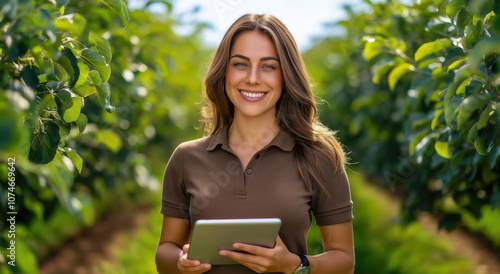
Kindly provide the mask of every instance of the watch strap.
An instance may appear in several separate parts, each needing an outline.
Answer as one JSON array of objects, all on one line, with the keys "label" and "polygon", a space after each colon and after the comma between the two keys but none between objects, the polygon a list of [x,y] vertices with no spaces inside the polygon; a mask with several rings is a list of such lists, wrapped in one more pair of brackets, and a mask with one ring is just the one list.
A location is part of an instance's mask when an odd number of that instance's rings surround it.
[{"label": "watch strap", "polygon": [[311,266],[310,265],[308,258],[305,255],[301,254],[295,254],[298,255],[300,257],[301,261],[301,265],[305,267]]}]

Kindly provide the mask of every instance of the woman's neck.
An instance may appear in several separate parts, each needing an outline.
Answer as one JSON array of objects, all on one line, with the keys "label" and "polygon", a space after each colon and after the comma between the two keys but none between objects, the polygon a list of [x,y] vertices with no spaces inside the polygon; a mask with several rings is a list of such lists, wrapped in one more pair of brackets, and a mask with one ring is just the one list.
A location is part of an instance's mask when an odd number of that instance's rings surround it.
[{"label": "woman's neck", "polygon": [[280,130],[278,122],[274,115],[270,118],[262,117],[248,117],[235,114],[233,121],[229,129],[228,135],[229,141],[229,145],[249,149],[256,151],[268,144],[276,137]]}]

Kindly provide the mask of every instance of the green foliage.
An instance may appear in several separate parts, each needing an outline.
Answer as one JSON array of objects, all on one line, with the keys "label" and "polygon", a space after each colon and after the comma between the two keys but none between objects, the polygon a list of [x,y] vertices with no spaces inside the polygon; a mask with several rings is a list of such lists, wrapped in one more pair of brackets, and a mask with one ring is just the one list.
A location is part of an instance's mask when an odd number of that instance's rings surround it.
[{"label": "green foliage", "polygon": [[401,189],[404,197],[402,216],[403,223],[413,220],[417,211],[427,211],[441,218],[441,227],[451,229],[461,222],[461,217],[445,211],[443,201],[449,196],[462,208],[477,218],[481,216],[480,208],[485,204],[494,209],[499,205],[500,179],[499,150],[500,88],[500,32],[499,19],[500,5],[498,1],[428,0],[405,5],[396,1],[378,2],[365,1],[370,10],[356,13],[346,6],[349,18],[337,24],[346,29],[345,36],[325,39],[303,55],[309,68],[317,66],[327,69],[324,73],[311,70],[312,79],[319,82],[320,93],[330,104],[330,109],[322,109],[322,118],[333,128],[346,130],[340,132],[341,139],[353,151],[351,157],[355,163],[359,162],[368,173],[377,176],[384,186]]},{"label": "green foliage", "polygon": [[[29,231],[39,231],[56,212],[66,211],[79,226],[91,226],[104,210],[97,206],[99,200],[108,200],[113,190],[133,201],[145,196],[145,192],[159,189],[158,175],[164,168],[173,146],[186,139],[194,137],[191,128],[195,123],[201,85],[201,73],[210,53],[202,44],[200,38],[201,24],[191,35],[181,36],[173,32],[173,27],[178,23],[168,14],[153,14],[145,10],[128,11],[124,0],[62,1],[25,1],[0,1],[0,131],[0,176],[2,183],[7,173],[3,173],[9,157],[16,157],[16,209],[18,213],[17,227]],[[3,260],[0,264],[0,272],[7,269],[17,273],[26,266],[32,267],[53,249],[67,237],[74,234],[61,232],[52,236],[60,239],[47,241],[41,235],[37,241],[26,241],[29,248],[24,256],[32,256],[34,261],[24,260],[18,268],[10,269]],[[1,232],[0,241],[3,247],[7,242],[6,233]],[[172,7],[167,1],[149,1],[145,5],[156,2]],[[0,208],[5,213],[7,203],[1,203]],[[6,189],[2,188],[0,196],[7,197]],[[58,223],[62,227],[74,227],[70,225]],[[0,232],[7,228],[0,224]]]}]

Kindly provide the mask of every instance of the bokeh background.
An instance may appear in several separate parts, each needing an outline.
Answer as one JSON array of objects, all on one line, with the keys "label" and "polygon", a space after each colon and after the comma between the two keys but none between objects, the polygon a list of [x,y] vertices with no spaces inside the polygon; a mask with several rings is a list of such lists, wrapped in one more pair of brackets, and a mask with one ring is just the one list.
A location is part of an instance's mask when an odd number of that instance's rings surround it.
[{"label": "bokeh background", "polygon": [[[500,0],[344,1],[253,1],[227,0],[204,1],[120,0],[2,0],[0,4],[0,194],[1,221],[0,226],[0,273],[155,273],[154,255],[159,236],[162,216],[159,212],[162,173],[172,151],[181,142],[200,137],[201,83],[212,52],[231,23],[246,12],[270,13],[281,19],[295,36],[313,83],[322,121],[337,132],[349,155],[348,172],[354,204],[354,228],[356,255],[356,273],[500,273],[500,139],[499,135],[500,93]],[[309,253],[322,253],[321,240],[317,228],[313,226],[308,235]],[[15,266],[11,255],[10,240],[15,240]],[[14,231],[7,218],[16,215]]]}]

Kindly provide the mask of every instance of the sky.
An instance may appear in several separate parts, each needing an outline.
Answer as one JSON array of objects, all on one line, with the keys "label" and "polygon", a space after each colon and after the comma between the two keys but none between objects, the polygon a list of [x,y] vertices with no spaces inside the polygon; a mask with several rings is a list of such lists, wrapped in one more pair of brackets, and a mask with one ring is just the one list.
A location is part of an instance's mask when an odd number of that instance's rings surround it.
[{"label": "sky", "polygon": [[[342,6],[346,3],[353,5],[360,4],[362,0],[258,0],[173,0],[173,16],[180,19],[184,24],[175,30],[180,33],[189,33],[192,29],[190,22],[195,21],[200,21],[208,23],[213,27],[203,33],[203,38],[206,43],[211,46],[217,46],[221,40],[225,32],[234,21],[241,16],[247,13],[268,13],[274,15],[286,25],[294,37],[300,50],[303,51],[311,47],[315,38],[333,34],[338,30],[331,26],[331,22],[336,22],[343,19],[347,16]],[[147,0],[129,0],[128,8],[131,9],[142,7]],[[156,4],[151,7],[156,11],[161,12],[165,10],[164,5],[160,5]],[[199,7],[198,12],[193,12],[195,7]]]}]

